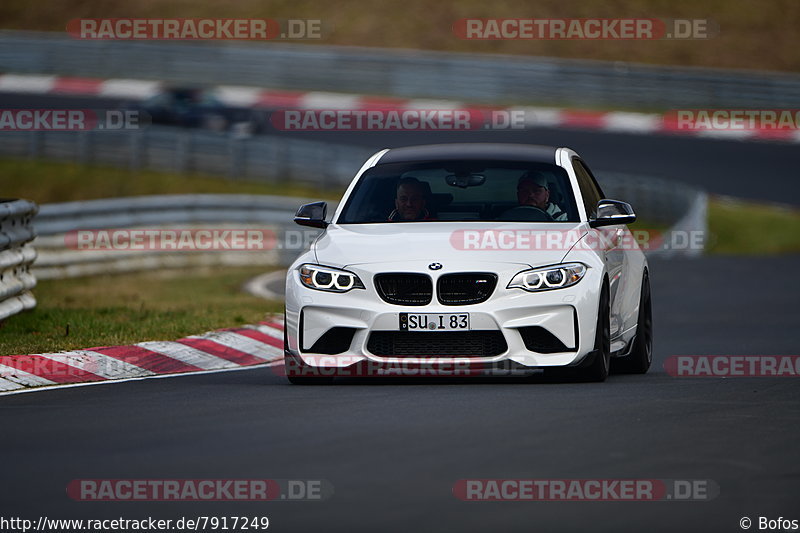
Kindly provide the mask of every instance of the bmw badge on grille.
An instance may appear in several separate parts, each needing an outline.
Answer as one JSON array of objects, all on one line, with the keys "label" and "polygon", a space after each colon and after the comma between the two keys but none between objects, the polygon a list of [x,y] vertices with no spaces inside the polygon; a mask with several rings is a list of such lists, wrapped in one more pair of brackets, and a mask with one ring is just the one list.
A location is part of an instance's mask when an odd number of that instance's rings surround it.
[{"label": "bmw badge on grille", "polygon": [[429,269],[433,270],[437,270],[442,269],[442,264],[440,263],[438,263],[434,262],[436,263],[432,263],[429,265]]}]

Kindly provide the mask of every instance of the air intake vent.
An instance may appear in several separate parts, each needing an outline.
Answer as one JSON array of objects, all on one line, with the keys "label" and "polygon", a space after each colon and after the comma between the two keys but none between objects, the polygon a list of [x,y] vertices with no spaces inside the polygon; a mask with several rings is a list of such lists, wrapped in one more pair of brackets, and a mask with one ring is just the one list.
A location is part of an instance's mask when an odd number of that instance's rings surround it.
[{"label": "air intake vent", "polygon": [[531,351],[539,353],[551,353],[574,352],[576,348],[568,348],[556,337],[551,332],[544,328],[539,326],[519,327],[519,331],[526,348]]},{"label": "air intake vent", "polygon": [[367,349],[375,355],[385,357],[492,357],[507,351],[507,345],[503,334],[499,331],[439,332],[410,332],[376,331],[371,333],[368,342]]},{"label": "air intake vent", "polygon": [[309,350],[303,350],[304,353],[312,353],[333,355],[342,353],[348,351],[356,329],[345,327],[334,327],[323,334],[314,344]]},{"label": "air intake vent", "polygon": [[497,283],[497,275],[489,273],[456,273],[441,276],[437,282],[437,294],[439,302],[444,305],[466,305],[484,302],[492,295]]},{"label": "air intake vent", "polygon": [[375,285],[378,293],[383,300],[389,303],[398,305],[419,306],[423,306],[429,304],[432,300],[432,296],[433,288],[431,278],[425,274],[402,273],[387,273],[385,274],[379,274],[374,277]]}]

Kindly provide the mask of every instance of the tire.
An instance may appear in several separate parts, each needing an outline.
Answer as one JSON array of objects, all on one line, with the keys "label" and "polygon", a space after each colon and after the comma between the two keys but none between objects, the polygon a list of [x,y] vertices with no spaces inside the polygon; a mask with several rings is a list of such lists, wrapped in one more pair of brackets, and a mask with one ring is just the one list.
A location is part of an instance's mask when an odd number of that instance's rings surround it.
[{"label": "tire", "polygon": [[592,382],[604,382],[609,375],[610,367],[610,309],[608,287],[604,283],[601,293],[598,311],[594,348],[591,356],[592,360],[585,365],[578,368],[579,376],[583,381]]},{"label": "tire", "polygon": [[645,374],[652,364],[653,344],[653,331],[652,316],[651,295],[648,272],[646,270],[643,275],[642,287],[640,295],[639,311],[637,322],[637,331],[633,346],[630,354],[622,358],[614,360],[613,368],[616,373]]}]

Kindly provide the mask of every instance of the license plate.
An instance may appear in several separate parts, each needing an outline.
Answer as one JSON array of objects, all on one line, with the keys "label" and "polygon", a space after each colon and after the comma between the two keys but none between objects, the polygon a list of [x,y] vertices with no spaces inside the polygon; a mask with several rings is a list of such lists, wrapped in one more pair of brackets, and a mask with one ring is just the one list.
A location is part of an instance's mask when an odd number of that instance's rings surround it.
[{"label": "license plate", "polygon": [[449,314],[429,314],[407,313],[399,313],[399,329],[402,331],[445,331],[470,330],[469,317],[469,313]]}]

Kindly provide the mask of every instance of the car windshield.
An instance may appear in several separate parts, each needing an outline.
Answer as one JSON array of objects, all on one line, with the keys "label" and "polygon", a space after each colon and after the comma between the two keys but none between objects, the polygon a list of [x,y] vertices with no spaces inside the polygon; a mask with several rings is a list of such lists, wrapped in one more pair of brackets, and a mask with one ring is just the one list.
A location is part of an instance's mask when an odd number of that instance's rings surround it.
[{"label": "car windshield", "polygon": [[388,222],[484,221],[547,222],[578,222],[579,218],[568,176],[563,168],[553,164],[543,163],[496,161],[460,161],[380,164],[370,169],[362,176],[346,203],[337,222],[343,224],[383,223]]}]

